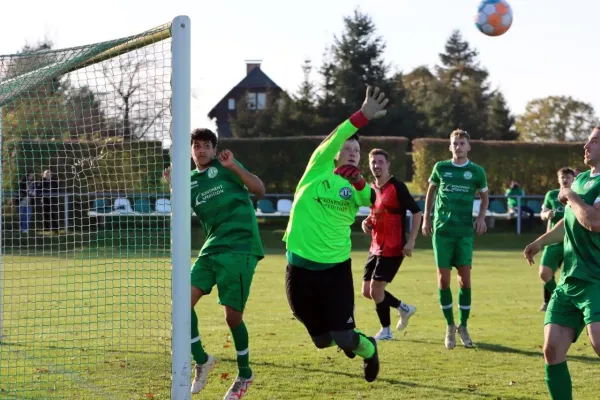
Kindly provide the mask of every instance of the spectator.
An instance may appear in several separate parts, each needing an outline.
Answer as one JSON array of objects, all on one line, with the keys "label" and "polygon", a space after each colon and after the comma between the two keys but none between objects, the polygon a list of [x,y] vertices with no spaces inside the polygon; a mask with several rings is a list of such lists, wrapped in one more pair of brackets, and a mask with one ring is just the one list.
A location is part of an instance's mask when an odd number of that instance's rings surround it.
[{"label": "spectator", "polygon": [[535,213],[530,207],[526,205],[523,196],[525,196],[525,192],[520,185],[518,181],[514,180],[510,182],[509,187],[504,194],[507,198],[507,203],[509,215],[510,214],[518,215],[518,198],[521,197],[520,203],[521,207],[521,215],[525,214],[527,217],[523,221],[526,228],[530,230],[533,228]]},{"label": "spectator", "polygon": [[52,172],[48,170],[43,171],[41,186],[43,201],[44,231],[48,231],[59,232],[59,218],[58,201],[59,197],[58,190],[59,186],[58,181],[54,179]]},{"label": "spectator", "polygon": [[36,194],[35,176],[31,173],[28,173],[19,180],[19,203],[20,225],[20,230],[22,234],[27,234],[30,227],[32,212],[33,214],[33,206]]}]

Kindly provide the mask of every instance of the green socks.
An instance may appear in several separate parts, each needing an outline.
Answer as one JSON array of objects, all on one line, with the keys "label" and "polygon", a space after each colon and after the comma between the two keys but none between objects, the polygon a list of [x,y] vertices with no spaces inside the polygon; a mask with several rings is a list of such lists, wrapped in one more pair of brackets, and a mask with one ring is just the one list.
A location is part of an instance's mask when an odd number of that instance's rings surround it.
[{"label": "green socks", "polygon": [[448,325],[454,325],[454,319],[452,305],[452,295],[451,290],[449,287],[445,289],[438,289],[439,299],[440,303],[443,313]]},{"label": "green socks", "polygon": [[552,294],[556,287],[556,282],[554,277],[552,277],[549,281],[544,284],[544,287]]},{"label": "green socks", "polygon": [[469,317],[471,306],[471,288],[459,288],[458,296],[459,312],[459,317],[460,325],[467,327],[467,321]]},{"label": "green socks", "polygon": [[572,383],[566,360],[561,363],[553,365],[545,364],[546,382],[551,399],[556,400],[572,400]]},{"label": "green socks", "polygon": [[359,337],[359,343],[356,349],[353,350],[353,353],[359,356],[364,359],[369,359],[373,357],[375,353],[375,347],[372,342],[368,340],[367,336],[365,336],[361,331],[355,330]]},{"label": "green socks", "polygon": [[191,310],[191,350],[194,361],[199,365],[206,363],[207,359],[207,355],[202,345],[200,338],[198,324],[198,319],[194,307]]},{"label": "green socks", "polygon": [[252,372],[249,366],[249,338],[247,329],[243,320],[242,323],[236,327],[230,329],[233,340],[237,354],[237,362],[239,371],[238,375],[243,378],[249,378],[252,376]]}]

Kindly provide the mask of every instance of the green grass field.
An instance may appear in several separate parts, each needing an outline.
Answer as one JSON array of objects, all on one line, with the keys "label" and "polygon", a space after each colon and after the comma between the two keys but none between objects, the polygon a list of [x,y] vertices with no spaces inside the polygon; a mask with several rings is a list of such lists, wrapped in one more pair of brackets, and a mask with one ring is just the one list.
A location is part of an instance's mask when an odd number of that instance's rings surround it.
[{"label": "green grass field", "polygon": [[[478,348],[466,349],[459,345],[451,352],[444,348],[445,323],[438,303],[432,252],[428,240],[421,237],[414,257],[406,260],[389,290],[403,300],[416,305],[418,310],[404,333],[396,335],[395,341],[380,343],[381,372],[376,382],[369,384],[362,379],[362,362],[357,358],[351,361],[335,349],[317,350],[312,344],[302,325],[292,318],[285,298],[284,279],[285,262],[278,232],[263,234],[269,254],[260,265],[255,277],[245,319],[250,333],[250,355],[256,379],[247,396],[253,399],[545,399],[544,364],[541,351],[543,313],[538,311],[543,295],[536,268],[527,266],[519,252],[532,237],[507,234],[492,234],[477,239],[473,273],[473,305],[469,329]],[[5,256],[3,289],[5,338],[0,348],[0,399],[168,399],[170,380],[170,265],[168,259],[145,254],[109,253],[99,256],[79,251],[47,257],[16,255]],[[219,361],[204,392],[194,398],[221,399],[236,375],[235,352],[214,293],[200,301],[197,307],[202,338],[206,348]],[[571,349],[569,361],[576,399],[595,399],[600,397],[599,363],[585,335]],[[366,238],[356,234],[354,258],[357,326],[368,334],[375,334],[379,327],[373,304],[360,296],[362,265],[366,257]],[[456,278],[452,285],[456,303]]]}]

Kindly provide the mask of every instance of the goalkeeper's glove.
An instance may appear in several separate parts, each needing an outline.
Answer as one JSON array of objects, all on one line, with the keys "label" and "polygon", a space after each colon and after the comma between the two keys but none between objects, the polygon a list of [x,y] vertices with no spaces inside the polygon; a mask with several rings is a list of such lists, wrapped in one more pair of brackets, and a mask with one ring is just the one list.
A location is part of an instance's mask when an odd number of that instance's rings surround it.
[{"label": "goalkeeper's glove", "polygon": [[353,165],[347,164],[338,167],[334,170],[334,174],[339,175],[350,182],[358,191],[362,190],[366,185],[366,181],[362,176],[358,167]]}]

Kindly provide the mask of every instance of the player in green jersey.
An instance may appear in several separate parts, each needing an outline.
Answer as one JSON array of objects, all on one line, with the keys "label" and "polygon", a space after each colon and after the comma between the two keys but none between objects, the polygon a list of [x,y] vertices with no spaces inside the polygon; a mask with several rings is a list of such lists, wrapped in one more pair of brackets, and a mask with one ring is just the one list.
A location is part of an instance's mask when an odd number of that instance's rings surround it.
[{"label": "player in green jersey", "polygon": [[562,188],[558,196],[559,201],[566,205],[563,219],[550,230],[525,248],[524,255],[530,265],[534,263],[534,256],[546,246],[564,241],[564,263],[559,283],[553,293],[546,312],[545,318],[543,351],[546,365],[545,369],[547,386],[552,399],[572,400],[572,383],[566,360],[568,350],[586,326],[591,345],[600,357],[600,126],[597,126],[590,135],[584,147],[584,162],[591,169],[578,175],[570,188]]},{"label": "player in green jersey", "polygon": [[378,88],[368,87],[366,98],[360,110],[338,126],[317,148],[312,155],[305,171],[297,186],[287,228],[283,239],[286,243],[288,264],[286,270],[286,290],[289,304],[295,317],[304,324],[316,347],[325,348],[337,345],[352,359],[356,354],[364,359],[364,377],[369,383],[376,379],[379,369],[379,364],[376,341],[355,330],[354,305],[354,293],[350,254],[351,250],[351,226],[355,221],[359,206],[371,206],[375,193],[360,174],[358,167],[360,160],[360,146],[356,132],[371,120],[384,115],[388,101]]},{"label": "player in green jersey", "polygon": [[[450,136],[450,149],[453,159],[437,162],[434,166],[429,182],[426,198],[422,231],[424,235],[432,234],[435,260],[437,267],[437,279],[440,305],[447,323],[445,345],[448,350],[456,346],[455,334],[458,330],[462,342],[465,347],[474,347],[466,325],[471,307],[471,277],[474,231],[479,234],[486,232],[485,214],[488,206],[487,178],[483,168],[467,158],[470,148],[470,135],[464,130],[454,130]],[[458,294],[459,316],[460,323],[458,328],[454,321],[452,298],[450,286],[452,267],[457,268],[459,290]],[[481,199],[478,215],[473,222],[473,202],[478,191]],[[435,201],[433,220],[431,213]]]},{"label": "player in green jersey", "polygon": [[[216,359],[205,352],[200,337],[197,317],[194,307],[200,298],[211,293],[214,286],[218,288],[218,302],[224,306],[226,323],[230,329],[237,355],[238,375],[223,399],[241,399],[253,381],[253,374],[249,364],[248,332],[243,320],[243,313],[249,294],[255,268],[264,255],[254,208],[249,192],[261,198],[265,193],[264,185],[260,179],[246,170],[234,157],[231,151],[225,149],[217,156],[217,135],[208,129],[195,129],[191,135],[191,152],[196,168],[191,174],[191,205],[206,235],[205,242],[191,270],[191,327],[192,355],[195,362],[195,376],[191,389],[191,393],[199,393],[206,385],[209,373],[215,365]],[[169,169],[164,176],[169,181]]]},{"label": "player in green jersey", "polygon": [[[539,269],[539,275],[544,283],[544,301],[539,311],[546,311],[552,293],[556,286],[554,274],[563,262],[563,242],[545,247],[543,252]],[[564,216],[564,207],[558,199],[559,189],[555,189],[548,192],[545,197],[540,218],[547,221],[547,231],[551,230]],[[575,172],[566,166],[558,170],[557,175],[560,188],[570,188],[575,176]]]}]

